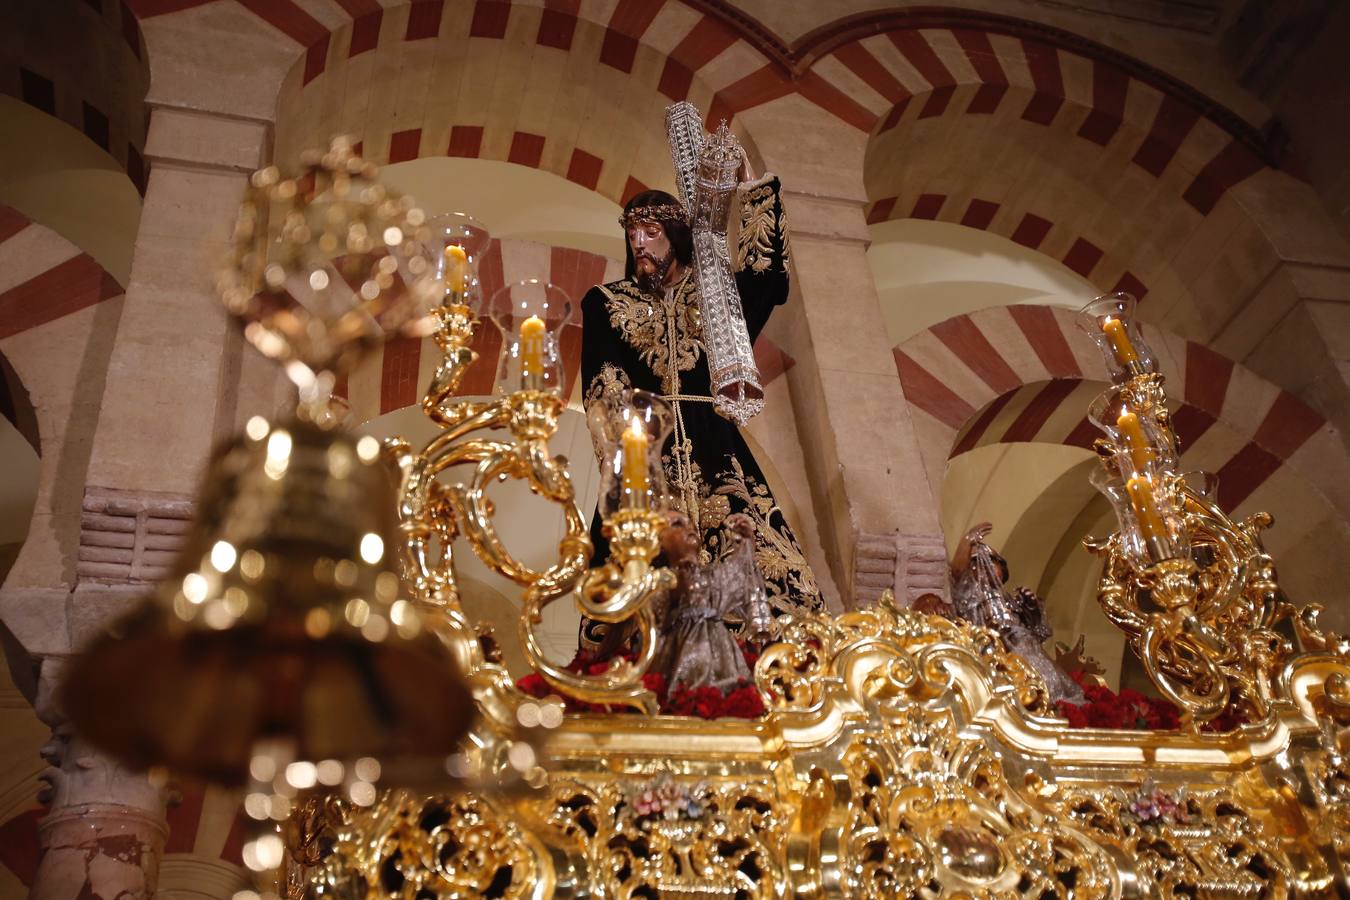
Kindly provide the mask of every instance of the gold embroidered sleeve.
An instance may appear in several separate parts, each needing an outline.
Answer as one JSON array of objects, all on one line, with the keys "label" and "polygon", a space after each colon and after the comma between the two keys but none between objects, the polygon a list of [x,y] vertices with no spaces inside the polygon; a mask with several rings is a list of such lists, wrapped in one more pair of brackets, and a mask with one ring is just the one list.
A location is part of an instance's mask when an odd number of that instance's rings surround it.
[{"label": "gold embroidered sleeve", "polygon": [[742,204],[736,261],[737,269],[757,272],[785,270],[789,259],[785,217],[780,194],[780,183],[776,176],[769,174],[756,181],[742,185]]}]

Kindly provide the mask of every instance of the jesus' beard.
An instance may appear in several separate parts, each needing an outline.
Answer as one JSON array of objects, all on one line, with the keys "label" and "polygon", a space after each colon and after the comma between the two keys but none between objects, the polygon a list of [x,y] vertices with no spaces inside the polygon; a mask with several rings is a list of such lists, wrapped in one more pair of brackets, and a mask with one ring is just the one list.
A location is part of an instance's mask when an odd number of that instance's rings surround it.
[{"label": "jesus' beard", "polygon": [[639,272],[636,276],[636,282],[641,291],[648,294],[661,294],[665,279],[674,261],[674,253],[672,249],[663,259],[658,259],[651,255],[643,252],[636,255],[635,261],[645,259],[652,263],[654,270],[650,273]]}]

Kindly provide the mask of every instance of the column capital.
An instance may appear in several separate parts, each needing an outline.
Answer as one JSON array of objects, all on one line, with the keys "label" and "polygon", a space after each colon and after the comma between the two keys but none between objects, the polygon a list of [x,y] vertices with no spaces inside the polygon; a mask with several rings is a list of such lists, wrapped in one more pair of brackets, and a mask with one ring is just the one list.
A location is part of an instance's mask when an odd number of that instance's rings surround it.
[{"label": "column capital", "polygon": [[179,107],[160,105],[152,109],[144,156],[152,165],[181,166],[247,174],[261,167],[271,154],[272,124],[265,121],[205,112]]},{"label": "column capital", "polygon": [[790,238],[799,236],[831,241],[861,244],[865,248],[871,244],[871,234],[864,215],[866,203],[855,198],[830,196],[806,191],[793,190],[785,185],[783,191],[784,207],[790,218]]}]

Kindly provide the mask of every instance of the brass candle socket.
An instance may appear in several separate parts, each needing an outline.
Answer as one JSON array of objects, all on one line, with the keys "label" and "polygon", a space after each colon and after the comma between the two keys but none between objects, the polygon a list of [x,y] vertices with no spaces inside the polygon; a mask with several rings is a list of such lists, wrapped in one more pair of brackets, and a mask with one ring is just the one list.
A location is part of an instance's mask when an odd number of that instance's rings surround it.
[{"label": "brass candle socket", "polygon": [[611,563],[589,573],[583,584],[579,598],[579,606],[585,615],[603,622],[619,622],[628,618],[656,592],[674,587],[675,576],[673,570],[653,568],[651,562],[659,552],[661,532],[666,523],[666,515],[657,511],[630,509],[617,512],[606,523],[610,531]]}]

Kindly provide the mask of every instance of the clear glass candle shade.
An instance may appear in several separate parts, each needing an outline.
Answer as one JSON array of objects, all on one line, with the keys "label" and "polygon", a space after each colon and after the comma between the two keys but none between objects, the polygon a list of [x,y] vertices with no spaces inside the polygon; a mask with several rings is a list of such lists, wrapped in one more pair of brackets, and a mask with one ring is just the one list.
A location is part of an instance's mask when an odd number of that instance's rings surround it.
[{"label": "clear glass candle shade", "polygon": [[1118,467],[1123,478],[1128,478],[1133,474],[1142,474],[1156,477],[1160,472],[1176,472],[1176,460],[1169,433],[1159,425],[1154,415],[1147,409],[1140,411],[1131,403],[1129,391],[1117,386],[1109,388],[1095,398],[1088,408],[1088,419],[1115,445]]},{"label": "clear glass candle shade", "polygon": [[1115,293],[1094,299],[1080,310],[1085,316],[1079,326],[1091,337],[1101,351],[1112,379],[1117,384],[1135,376],[1157,371],[1157,360],[1139,328],[1135,318],[1136,299],[1127,293]]},{"label": "clear glass candle shade", "polygon": [[674,426],[674,412],[665,400],[647,391],[632,389],[618,395],[593,401],[588,411],[588,424],[601,454],[599,505],[602,518],[607,519],[624,509],[646,509],[662,511],[667,507],[668,494],[661,452]]},{"label": "clear glass candle shade", "polygon": [[496,292],[488,303],[487,314],[502,333],[502,346],[497,384],[500,391],[533,390],[551,392],[561,396],[565,380],[561,349],[562,328],[572,319],[573,304],[567,294],[556,285],[537,279],[526,279],[505,286]]},{"label": "clear glass candle shade", "polygon": [[[1096,467],[1090,477],[1091,483],[1110,503],[1116,516],[1125,552],[1138,567],[1143,568],[1166,559],[1187,557],[1189,553],[1189,540],[1182,517],[1168,498],[1164,485],[1165,480],[1136,475],[1126,479],[1103,467]],[[1137,485],[1133,491],[1129,488],[1132,481]]]},{"label": "clear glass candle shade", "polygon": [[[429,217],[427,221],[428,238],[422,243],[421,254],[434,272],[444,304],[460,303],[477,309],[481,299],[480,264],[491,243],[491,236],[481,224],[465,213],[452,212]],[[458,261],[451,247],[461,248],[464,258],[462,274],[456,272]]]}]

